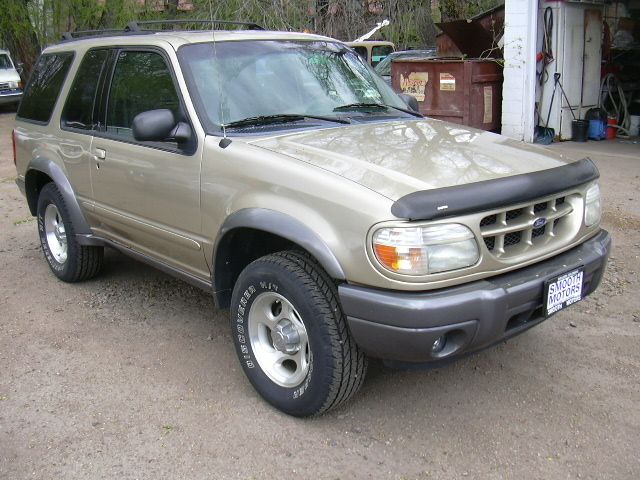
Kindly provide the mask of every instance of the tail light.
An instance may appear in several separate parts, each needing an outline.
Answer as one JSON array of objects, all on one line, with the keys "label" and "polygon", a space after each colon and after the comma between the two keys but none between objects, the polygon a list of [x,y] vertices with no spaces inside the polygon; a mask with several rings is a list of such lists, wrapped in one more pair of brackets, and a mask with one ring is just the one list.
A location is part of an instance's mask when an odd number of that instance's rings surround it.
[{"label": "tail light", "polygon": [[13,153],[14,167],[17,163],[16,146],[16,132],[14,129],[12,132],[12,141]]}]

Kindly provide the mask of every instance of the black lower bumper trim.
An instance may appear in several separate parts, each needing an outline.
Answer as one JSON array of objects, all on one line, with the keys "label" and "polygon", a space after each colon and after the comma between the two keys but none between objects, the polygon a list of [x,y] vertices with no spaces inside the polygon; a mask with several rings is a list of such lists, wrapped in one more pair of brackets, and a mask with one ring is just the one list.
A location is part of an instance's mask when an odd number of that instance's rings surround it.
[{"label": "black lower bumper trim", "polygon": [[[610,234],[603,230],[594,237],[571,250],[539,263],[502,275],[452,288],[420,293],[378,290],[345,284],[339,286],[339,295],[354,339],[367,354],[373,357],[406,362],[431,362],[465,354],[514,336],[542,322],[545,318],[543,312],[543,296],[545,281],[581,265],[584,269],[583,296],[589,295],[597,288],[603,275],[611,246]],[[433,342],[442,335],[448,335],[450,349],[439,353],[432,352]]]}]

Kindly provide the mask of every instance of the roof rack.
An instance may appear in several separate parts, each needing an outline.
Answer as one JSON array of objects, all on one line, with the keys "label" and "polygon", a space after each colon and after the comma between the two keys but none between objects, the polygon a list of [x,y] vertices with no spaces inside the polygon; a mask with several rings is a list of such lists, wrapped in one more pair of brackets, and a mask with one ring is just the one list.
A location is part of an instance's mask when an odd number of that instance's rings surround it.
[{"label": "roof rack", "polygon": [[245,27],[250,30],[266,30],[261,26],[252,22],[245,22],[221,20],[211,19],[213,20],[201,19],[175,19],[171,20],[130,21],[124,29],[83,30],[71,32],[65,32],[61,39],[68,41],[88,37],[95,37],[119,35],[126,35],[147,34],[160,31],[172,31],[160,29],[143,28],[147,26],[160,25],[190,25],[195,24],[212,25],[232,25]]},{"label": "roof rack", "polygon": [[173,25],[194,24],[199,23],[207,25],[215,24],[216,25],[230,25],[247,27],[250,30],[266,30],[261,26],[252,22],[246,22],[210,19],[175,19],[171,20],[159,20],[137,21],[129,22],[126,28],[127,31],[136,32],[145,31],[142,27],[149,25]]},{"label": "roof rack", "polygon": [[[124,29],[102,29],[100,30],[82,30],[71,32],[65,32],[62,36],[62,40],[73,40],[86,37],[96,37],[105,36],[120,35],[129,33],[133,33],[128,30]],[[151,31],[147,31],[143,32],[139,31],[137,33],[152,33]]]}]

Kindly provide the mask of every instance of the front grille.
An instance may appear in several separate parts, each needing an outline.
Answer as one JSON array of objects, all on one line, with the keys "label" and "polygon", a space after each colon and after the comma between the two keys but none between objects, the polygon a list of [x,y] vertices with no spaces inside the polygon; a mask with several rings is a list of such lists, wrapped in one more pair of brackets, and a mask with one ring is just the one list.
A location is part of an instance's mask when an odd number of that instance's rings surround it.
[{"label": "front grille", "polygon": [[558,196],[558,197],[541,201],[533,201],[528,205],[515,208],[507,208],[499,212],[488,215],[481,219],[480,228],[485,246],[495,257],[506,258],[528,252],[557,238],[562,231],[565,223],[569,221],[570,216],[573,212],[573,206],[566,196]]},{"label": "front grille", "polygon": [[540,203],[536,203],[534,206],[534,213],[538,213],[538,212],[546,210],[548,206],[548,202],[542,202]]},{"label": "front grille", "polygon": [[481,227],[495,224],[497,220],[497,215],[494,214],[483,218],[480,224]]},{"label": "front grille", "polygon": [[9,84],[7,83],[0,83],[0,90],[9,90]]},{"label": "front grille", "polygon": [[512,232],[505,235],[504,236],[504,247],[506,248],[520,243],[522,239],[522,233],[523,232],[520,231],[516,232]]},{"label": "front grille", "polygon": [[546,225],[540,228],[536,228],[532,230],[532,238],[536,238],[540,236],[544,235],[544,234],[546,230]]}]

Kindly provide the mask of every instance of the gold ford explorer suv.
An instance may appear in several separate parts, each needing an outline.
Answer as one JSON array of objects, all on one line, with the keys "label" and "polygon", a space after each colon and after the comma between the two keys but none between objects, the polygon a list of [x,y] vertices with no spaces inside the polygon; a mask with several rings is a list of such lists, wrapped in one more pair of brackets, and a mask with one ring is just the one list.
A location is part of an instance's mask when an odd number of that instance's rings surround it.
[{"label": "gold ford explorer suv", "polygon": [[115,248],[211,292],[219,308],[230,309],[232,338],[245,374],[258,392],[273,406],[293,416],[322,413],[354,396],[364,380],[369,356],[401,365],[448,361],[517,335],[594,291],[602,278],[611,243],[608,233],[600,228],[601,207],[597,167],[588,159],[570,162],[547,151],[494,134],[422,117],[409,108],[357,54],[338,41],[316,35],[248,30],[132,32],[128,34],[72,39],[45,49],[30,80],[18,112],[14,138],[18,184],[37,223],[44,256],[55,276],[72,283],[95,276],[102,266],[104,246]]}]

